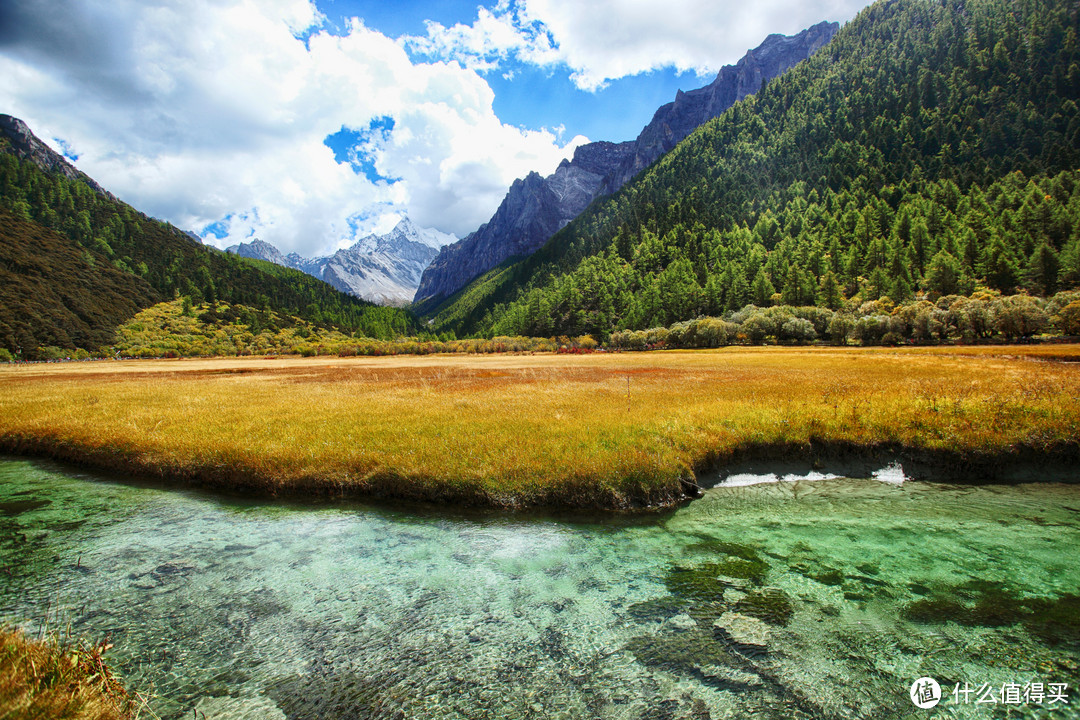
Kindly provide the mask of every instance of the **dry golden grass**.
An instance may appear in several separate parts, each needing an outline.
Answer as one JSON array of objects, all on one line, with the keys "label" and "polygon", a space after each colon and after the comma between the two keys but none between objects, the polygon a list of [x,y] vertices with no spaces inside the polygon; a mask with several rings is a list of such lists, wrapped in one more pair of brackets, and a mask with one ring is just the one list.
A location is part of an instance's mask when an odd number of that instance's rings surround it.
[{"label": "dry golden grass", "polygon": [[136,717],[138,706],[108,669],[101,656],[108,645],[84,646],[59,643],[54,640],[42,642],[29,639],[20,632],[5,628],[0,630],[0,718],[7,720],[121,720]]},{"label": "dry golden grass", "polygon": [[680,480],[749,452],[808,455],[812,449],[901,451],[959,464],[982,460],[1078,457],[1080,366],[1057,361],[1080,358],[1080,346],[878,349],[760,348],[575,356],[401,356],[390,358],[231,359],[109,362],[11,367],[0,370],[0,447],[212,486],[286,494],[385,496],[508,506],[551,504],[615,507],[670,503],[683,496]]}]

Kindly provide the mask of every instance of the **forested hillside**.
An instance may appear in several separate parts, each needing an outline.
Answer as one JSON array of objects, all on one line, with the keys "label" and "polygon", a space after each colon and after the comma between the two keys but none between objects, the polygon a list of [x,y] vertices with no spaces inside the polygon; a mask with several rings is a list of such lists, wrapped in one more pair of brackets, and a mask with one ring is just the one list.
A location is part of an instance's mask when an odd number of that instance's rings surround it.
[{"label": "forested hillside", "polygon": [[[145,216],[129,206],[95,190],[82,181],[43,171],[31,162],[5,152],[7,140],[0,137],[0,209],[8,214],[0,217],[6,246],[0,269],[4,271],[5,291],[0,297],[0,347],[29,359],[38,358],[40,345],[95,350],[113,337],[116,326],[145,306],[183,294],[196,303],[217,300],[298,316],[308,321],[375,338],[388,338],[409,332],[413,326],[411,315],[399,309],[379,307],[346,295],[301,272],[258,261],[244,259],[203,246],[170,225]],[[23,272],[30,266],[12,257],[31,257],[40,238],[48,238],[40,256],[33,259],[33,274]],[[79,292],[79,304],[52,301]],[[97,288],[90,267],[100,272]],[[79,277],[74,287],[66,281]],[[117,271],[127,276],[127,280],[116,277]]]},{"label": "forested hillside", "polygon": [[0,321],[0,358],[9,360],[13,357],[36,356],[40,347],[96,349],[111,342],[114,329],[141,309],[155,303],[158,295],[143,279],[113,267],[102,255],[80,247],[52,230],[0,211]]},{"label": "forested hillside", "polygon": [[615,330],[651,327],[754,305],[849,307],[884,297],[898,303],[924,293],[929,299],[981,290],[1044,295],[1080,285],[1080,54],[1077,4],[1060,0],[889,0],[872,5],[844,27],[824,50],[698,130],[619,193],[592,206],[528,260],[490,273],[465,289],[436,316],[436,328],[463,333],[605,335]]}]

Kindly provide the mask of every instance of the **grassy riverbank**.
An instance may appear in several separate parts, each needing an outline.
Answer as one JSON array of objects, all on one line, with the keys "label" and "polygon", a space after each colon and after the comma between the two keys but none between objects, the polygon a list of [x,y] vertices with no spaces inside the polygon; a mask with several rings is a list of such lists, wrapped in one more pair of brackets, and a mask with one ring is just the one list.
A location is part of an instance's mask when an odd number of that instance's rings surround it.
[{"label": "grassy riverbank", "polygon": [[33,640],[16,630],[0,627],[0,718],[48,718],[52,720],[126,720],[137,716],[137,704],[107,667],[102,656],[109,646],[63,643],[55,640],[41,641]]},{"label": "grassy riverbank", "polygon": [[682,481],[745,457],[801,460],[846,454],[893,455],[978,479],[990,479],[1015,464],[1079,460],[1080,366],[1060,361],[1080,358],[1078,345],[889,349],[767,348],[579,356],[533,356],[171,360],[15,366],[0,369],[0,450],[48,456],[209,487],[285,495],[391,497],[499,506],[558,505],[614,508],[673,503],[684,495]]}]

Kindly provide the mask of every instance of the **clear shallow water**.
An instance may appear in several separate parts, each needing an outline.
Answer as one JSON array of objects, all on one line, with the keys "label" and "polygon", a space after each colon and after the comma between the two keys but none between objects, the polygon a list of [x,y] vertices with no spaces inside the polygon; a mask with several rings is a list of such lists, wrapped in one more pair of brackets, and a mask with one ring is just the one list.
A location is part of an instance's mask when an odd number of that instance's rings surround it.
[{"label": "clear shallow water", "polygon": [[[648,517],[579,519],[445,515],[354,506],[309,508],[239,501],[123,484],[49,464],[0,460],[0,619],[32,625],[56,614],[77,633],[113,639],[112,662],[134,688],[155,692],[154,710],[168,718],[347,718],[767,718],[1080,717],[1080,486],[975,487],[844,479],[814,479],[718,488],[677,511]],[[950,694],[955,684],[1067,683],[1069,704],[964,704]],[[914,679],[936,677],[946,696],[934,710],[917,709],[907,695]]]}]

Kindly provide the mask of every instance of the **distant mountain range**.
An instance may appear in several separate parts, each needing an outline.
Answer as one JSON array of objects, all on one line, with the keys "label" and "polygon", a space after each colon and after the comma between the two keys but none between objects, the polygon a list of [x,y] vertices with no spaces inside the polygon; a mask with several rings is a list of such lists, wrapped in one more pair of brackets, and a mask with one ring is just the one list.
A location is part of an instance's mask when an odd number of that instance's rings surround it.
[{"label": "distant mountain range", "polygon": [[258,239],[229,247],[226,251],[247,258],[263,260],[299,270],[326,282],[341,291],[377,304],[399,306],[409,304],[417,290],[423,272],[441,248],[457,240],[456,236],[431,229],[419,228],[406,216],[390,232],[383,235],[368,235],[350,247],[327,257],[306,258],[296,253],[282,254],[274,245]]},{"label": "distant mountain range", "polygon": [[[749,306],[768,309],[754,329],[760,339],[832,335],[815,305],[839,317],[858,338],[986,337],[985,318],[960,309],[965,296],[987,298],[1022,293],[1070,307],[1080,289],[1080,47],[1075,39],[1077,4],[1064,0],[1013,3],[1008,0],[878,0],[843,27],[822,23],[792,37],[772,36],[705,88],[677,95],[632,142],[586,144],[546,179],[535,173],[515,182],[492,219],[461,241],[402,222],[386,236],[370,236],[330,257],[305,259],[256,240],[221,253],[117,200],[37,139],[18,119],[0,115],[0,348],[19,358],[48,357],[42,349],[107,347],[117,323],[149,304],[178,297],[264,308],[369,337],[391,338],[423,331],[451,335],[611,336],[614,332],[672,326],[672,334],[691,332],[679,323],[705,316],[742,324]],[[410,312],[367,302],[406,304],[414,287],[423,327]]]},{"label": "distant mountain range", "polygon": [[757,48],[748,52],[736,65],[723,67],[711,84],[688,92],[679,91],[674,102],[662,106],[635,140],[619,143],[595,142],[577,148],[572,160],[563,162],[552,175],[545,178],[534,172],[514,182],[492,219],[457,243],[444,247],[423,274],[414,301],[431,304],[456,292],[474,279],[508,259],[530,255],[578,215],[597,197],[611,194],[699,127],[809,56],[830,41],[839,28],[837,23],[822,22],[794,36],[771,35]]}]

